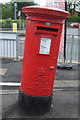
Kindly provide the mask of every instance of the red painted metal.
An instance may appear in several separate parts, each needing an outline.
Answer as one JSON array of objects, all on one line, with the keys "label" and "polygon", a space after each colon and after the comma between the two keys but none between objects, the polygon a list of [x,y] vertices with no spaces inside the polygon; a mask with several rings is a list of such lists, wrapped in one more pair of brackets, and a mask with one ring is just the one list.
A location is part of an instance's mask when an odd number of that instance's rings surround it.
[{"label": "red painted metal", "polygon": [[[35,96],[44,96],[51,95],[53,90],[56,68],[58,56],[59,47],[61,35],[62,30],[63,20],[70,17],[70,15],[69,13],[62,10],[51,8],[43,7],[32,6],[28,7],[24,7],[23,9],[23,12],[28,16],[27,19],[26,36],[24,52],[24,56],[23,61],[22,70],[21,85],[20,90],[21,90],[26,94],[32,95]],[[40,45],[44,45],[43,46],[41,46],[40,48]],[[47,43],[50,42],[51,44]],[[42,47],[43,47],[45,48],[43,49]],[[49,49],[50,47],[50,50],[47,50]],[[43,43],[45,42],[45,44]]]}]

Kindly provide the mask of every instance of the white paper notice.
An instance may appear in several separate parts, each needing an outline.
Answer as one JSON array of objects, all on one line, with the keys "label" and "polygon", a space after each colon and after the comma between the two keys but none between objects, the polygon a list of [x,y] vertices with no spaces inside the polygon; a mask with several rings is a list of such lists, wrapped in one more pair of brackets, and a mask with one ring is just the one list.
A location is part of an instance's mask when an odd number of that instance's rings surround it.
[{"label": "white paper notice", "polygon": [[43,37],[41,39],[40,45],[40,49],[39,53],[42,54],[50,54],[50,50],[51,42],[51,38]]}]

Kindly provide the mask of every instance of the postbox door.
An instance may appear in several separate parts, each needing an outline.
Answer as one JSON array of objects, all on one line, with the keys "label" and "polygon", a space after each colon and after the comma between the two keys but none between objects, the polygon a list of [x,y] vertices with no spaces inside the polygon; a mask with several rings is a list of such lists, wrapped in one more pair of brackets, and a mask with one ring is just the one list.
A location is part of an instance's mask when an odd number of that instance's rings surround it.
[{"label": "postbox door", "polygon": [[[22,78],[21,85],[21,90],[28,94],[35,96],[44,96],[52,94],[54,82],[54,79],[56,70],[56,66],[57,62],[58,54],[60,39],[61,29],[55,28],[48,29],[50,30],[46,32],[46,31],[45,27],[42,31],[42,28],[38,27],[37,31],[35,33],[33,26],[33,30],[34,32],[30,32],[28,29],[27,34],[28,38],[27,38],[25,50],[23,62],[24,65],[23,66]],[[26,82],[23,81],[25,80]]]},{"label": "postbox door", "polygon": [[58,53],[57,55],[58,50],[58,46],[59,42],[57,40],[57,35],[45,35],[41,34],[39,35],[40,34],[36,35],[36,40],[37,44],[36,46],[37,48],[35,50],[35,57],[34,55],[35,60],[33,61],[35,61],[34,66],[36,68],[32,68],[34,69],[33,74],[33,80],[31,84],[32,84],[31,87],[32,85],[31,89],[33,90],[33,94],[34,94],[34,90],[36,91],[35,94],[36,95],[41,95],[39,96],[51,94],[53,89],[54,80],[56,68],[57,59]]},{"label": "postbox door", "polygon": [[39,64],[36,64],[35,74],[34,78],[35,76],[33,83],[35,87],[37,86],[39,88],[47,91],[51,91],[52,90],[55,74],[56,65],[57,59],[57,45],[54,44],[56,44],[55,40],[56,41],[57,36],[53,35],[55,36],[47,35],[42,35],[42,33],[39,37],[38,46],[39,44],[38,48],[37,61],[35,62]]}]

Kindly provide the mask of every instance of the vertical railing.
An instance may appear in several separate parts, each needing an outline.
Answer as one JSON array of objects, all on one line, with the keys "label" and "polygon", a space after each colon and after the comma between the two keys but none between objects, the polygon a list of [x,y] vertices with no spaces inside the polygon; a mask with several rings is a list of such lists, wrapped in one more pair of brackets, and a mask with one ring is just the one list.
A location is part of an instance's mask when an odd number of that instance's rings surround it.
[{"label": "vertical railing", "polygon": [[70,57],[70,63],[72,63],[72,61],[73,51],[74,39],[74,35],[72,35],[72,39],[71,46]]},{"label": "vertical railing", "polygon": [[18,60],[18,34],[16,32],[16,60]]}]

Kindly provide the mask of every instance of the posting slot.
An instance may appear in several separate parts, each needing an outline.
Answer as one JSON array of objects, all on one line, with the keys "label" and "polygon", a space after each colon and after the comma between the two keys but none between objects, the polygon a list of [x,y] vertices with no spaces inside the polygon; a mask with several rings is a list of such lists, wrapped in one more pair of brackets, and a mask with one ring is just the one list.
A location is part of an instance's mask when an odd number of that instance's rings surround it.
[{"label": "posting slot", "polygon": [[58,30],[59,29],[55,28],[45,27],[37,26],[37,31],[50,32],[56,32],[57,34]]}]

